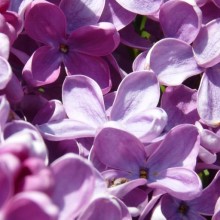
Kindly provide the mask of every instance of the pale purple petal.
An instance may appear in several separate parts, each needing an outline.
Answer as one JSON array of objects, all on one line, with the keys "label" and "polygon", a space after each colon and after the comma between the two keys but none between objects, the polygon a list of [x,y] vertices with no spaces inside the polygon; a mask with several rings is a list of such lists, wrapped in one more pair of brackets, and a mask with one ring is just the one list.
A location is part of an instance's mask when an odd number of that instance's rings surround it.
[{"label": "pale purple petal", "polygon": [[86,137],[94,137],[96,132],[96,128],[93,127],[87,123],[82,123],[84,122],[68,119],[62,119],[64,120],[54,121],[49,123],[38,125],[37,127],[45,138],[49,140],[56,141],[62,140],[79,138]]},{"label": "pale purple petal", "polygon": [[43,46],[36,50],[25,65],[23,71],[23,76],[27,83],[33,86],[40,86],[52,83],[53,82],[58,78],[60,71],[61,59],[62,59],[57,50],[53,49],[48,46]]},{"label": "pale purple petal", "polygon": [[36,220],[42,219],[40,220],[56,220],[58,215],[58,209],[46,195],[42,193],[32,191],[34,192],[20,193],[16,195],[16,196],[12,198],[5,208],[4,211],[5,220],[27,220],[31,219]]},{"label": "pale purple petal", "polygon": [[219,63],[220,59],[220,18],[213,20],[201,28],[201,29],[198,35],[193,44],[193,50],[195,57],[196,60],[198,64],[199,65],[206,68],[213,66],[218,63]]},{"label": "pale purple petal", "polygon": [[132,65],[133,72],[134,71],[140,71],[148,69],[146,58],[148,51],[149,50],[147,50],[143,52],[138,55],[135,59]]},{"label": "pale purple petal", "polygon": [[120,38],[119,34],[112,23],[104,22],[98,23],[100,24],[81,27],[71,33],[68,39],[68,44],[71,45],[72,49],[75,51],[87,54],[87,55],[96,56],[104,56],[109,54],[113,52],[119,44],[120,40]]},{"label": "pale purple petal", "polygon": [[11,79],[12,75],[12,71],[11,67],[9,63],[5,58],[0,56],[0,90],[4,89],[7,85]]},{"label": "pale purple petal", "polygon": [[8,118],[9,113],[10,109],[10,107],[9,103],[6,98],[5,96],[0,96],[0,131],[1,133],[3,129]]},{"label": "pale purple petal", "polygon": [[104,8],[105,2],[104,0],[80,0],[82,1],[74,0],[62,0],[59,5],[61,9],[64,13],[66,17],[67,23],[67,30],[69,33],[78,28],[84,26],[96,24],[98,21]]},{"label": "pale purple petal", "polygon": [[169,130],[173,127],[179,124],[185,124],[183,123],[193,124],[200,119],[200,118],[197,111],[197,91],[190,88],[184,85],[179,85],[181,86],[171,87],[167,87],[161,98],[161,106],[166,112],[168,116],[168,122],[165,130]]},{"label": "pale purple petal", "polygon": [[150,180],[147,186],[155,188],[159,188],[164,191],[177,198],[184,200],[189,200],[193,199],[201,194],[202,186],[201,180],[200,179],[198,175],[193,171],[192,170],[180,167],[178,167],[173,168],[169,168],[156,174],[152,174],[152,176],[155,175],[156,180],[152,182]]},{"label": "pale purple petal", "polygon": [[118,30],[122,29],[124,27],[133,21],[136,15],[136,14],[129,11],[122,7],[117,1],[113,0],[105,0],[105,5],[104,10],[99,21],[100,22],[111,22],[116,28]]},{"label": "pale purple petal", "polygon": [[201,25],[202,21],[202,13],[199,7],[195,5],[190,4],[185,1],[179,0],[181,1],[170,0],[163,4],[161,8],[160,9],[159,20],[160,18],[160,24],[164,33],[165,37],[171,37],[183,40],[184,41],[189,44],[190,44],[194,41],[200,30]]},{"label": "pale purple petal", "polygon": [[151,72],[143,71],[138,72],[134,72],[125,77],[121,83],[118,89],[116,97],[112,108],[111,115],[111,119],[116,121],[119,120],[124,120],[132,117],[132,115],[136,115],[138,112],[142,112],[147,109],[156,107],[159,101],[160,91],[159,87],[158,82],[155,75]]},{"label": "pale purple petal", "polygon": [[39,41],[46,44],[53,45],[57,45],[57,44],[61,39],[65,37],[66,25],[65,15],[63,13],[59,7],[55,5],[45,1],[35,2],[35,1],[31,4],[31,8],[26,12],[25,25],[25,30],[30,37],[37,41]]},{"label": "pale purple petal", "polygon": [[80,211],[84,209],[89,202],[91,198],[94,188],[95,181],[95,177],[92,170],[91,164],[90,164],[80,156],[72,154],[67,154],[61,157],[57,160],[52,163],[51,167],[54,173],[55,182],[56,182],[54,191],[52,197],[53,200],[60,210],[59,215],[59,220],[75,219],[79,215]]},{"label": "pale purple petal", "polygon": [[8,59],[10,50],[10,42],[8,36],[3,33],[0,33],[0,56],[6,59]]},{"label": "pale purple petal", "polygon": [[220,121],[220,113],[219,109],[220,105],[219,99],[220,91],[220,80],[219,76],[220,76],[219,64],[217,64],[217,65],[211,68],[207,69],[205,73],[202,78],[198,92],[198,112],[202,120],[207,124],[214,127],[219,125]]},{"label": "pale purple petal", "polygon": [[123,125],[125,126],[125,130],[126,130],[133,134],[137,137],[143,142],[149,142],[158,136],[163,130],[167,123],[167,115],[165,111],[163,109],[159,108],[154,108],[152,109],[146,110],[143,112],[138,112],[136,115],[134,114],[129,118],[122,121]]},{"label": "pale purple petal", "polygon": [[104,94],[108,93],[110,91],[111,87],[110,70],[107,62],[101,57],[95,57],[80,53],[71,52],[65,57],[64,62],[68,72],[68,75],[75,75],[80,74],[85,75],[95,80],[101,88]]},{"label": "pale purple petal", "polygon": [[191,76],[199,74],[203,71],[197,64],[193,54],[191,46],[183,41],[176,39],[171,38],[167,38],[161,40],[154,44],[154,45],[149,52],[148,55],[150,62],[150,67],[154,72],[157,76],[160,83],[164,85],[169,85],[173,86],[180,85],[183,81]]},{"label": "pale purple petal", "polygon": [[130,172],[137,178],[139,173],[139,167],[144,165],[146,159],[143,146],[139,140],[129,133],[115,128],[106,127],[101,130],[96,137],[94,141],[94,146],[93,150],[96,155],[101,162],[111,168],[120,170]]},{"label": "pale purple petal", "polygon": [[80,75],[73,76],[67,76],[63,84],[62,95],[63,104],[67,114],[70,119],[76,120],[89,125],[90,126],[95,128],[101,125],[107,121],[102,93],[101,89],[95,81],[90,78],[86,76]]},{"label": "pale purple petal", "polygon": [[220,216],[220,198],[219,198],[216,203],[215,206],[214,214],[212,218],[212,220],[219,220]]},{"label": "pale purple petal", "polygon": [[48,122],[53,121],[61,120],[67,117],[66,114],[65,110],[62,104],[59,100],[50,100],[45,104],[35,116],[32,123],[35,124],[43,124]]},{"label": "pale purple petal", "polygon": [[[172,167],[185,167],[193,169],[196,165],[196,161],[199,149],[198,132],[196,127],[192,125],[186,124],[182,124],[171,129],[156,151],[151,155],[147,162],[147,166],[154,171],[158,172],[167,168]],[[178,144],[176,143],[178,139]],[[157,162],[160,161],[160,163]]]},{"label": "pale purple petal", "polygon": [[162,0],[138,0],[140,1],[132,0],[128,1],[124,0],[116,0],[118,3],[126,9],[132,12],[139,14],[145,15],[149,15],[155,13],[160,7],[163,2]]}]

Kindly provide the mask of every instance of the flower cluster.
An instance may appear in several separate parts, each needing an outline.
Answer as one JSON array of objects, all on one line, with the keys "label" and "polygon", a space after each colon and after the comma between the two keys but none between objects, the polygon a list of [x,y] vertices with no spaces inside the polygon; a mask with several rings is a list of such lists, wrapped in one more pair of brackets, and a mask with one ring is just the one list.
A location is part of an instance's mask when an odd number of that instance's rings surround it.
[{"label": "flower cluster", "polygon": [[0,0],[0,220],[164,220],[220,220],[220,48],[220,0],[214,0]]}]

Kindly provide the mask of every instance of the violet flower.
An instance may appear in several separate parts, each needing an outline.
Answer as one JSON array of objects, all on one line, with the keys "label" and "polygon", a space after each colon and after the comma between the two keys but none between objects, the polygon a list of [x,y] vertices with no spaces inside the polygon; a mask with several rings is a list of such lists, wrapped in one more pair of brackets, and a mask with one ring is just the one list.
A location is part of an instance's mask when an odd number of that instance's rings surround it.
[{"label": "violet flower", "polygon": [[26,12],[25,26],[25,30],[29,36],[35,40],[46,45],[36,50],[24,67],[23,71],[23,75],[28,84],[35,86],[39,86],[49,84],[55,81],[59,75],[62,62],[67,70],[67,75],[77,74],[81,73],[89,76],[96,80],[105,93],[108,92],[111,86],[109,73],[110,74],[108,65],[102,57],[109,54],[118,46],[119,40],[119,36],[114,26],[110,23],[100,23],[96,25],[83,26],[71,32],[68,36],[66,30],[66,19],[64,14],[59,7],[45,1],[34,1]]},{"label": "violet flower", "polygon": [[[111,172],[111,179],[108,179],[109,183],[115,184],[117,179],[121,184],[131,181],[129,180],[137,181],[144,180],[148,187],[162,190],[177,198],[185,200],[193,199],[201,194],[201,182],[197,174],[193,170],[195,166],[199,148],[198,139],[198,132],[196,127],[192,125],[181,125],[174,128],[169,132],[156,150],[150,156],[146,155],[143,144],[134,136],[124,131],[108,127],[103,128],[98,134],[95,139],[91,154],[95,154],[99,161],[105,165],[109,169],[102,173]],[[176,140],[179,140],[177,145]]]},{"label": "violet flower", "polygon": [[97,131],[108,121],[113,121],[122,129],[132,133],[145,142],[148,142],[160,134],[166,124],[167,116],[163,109],[156,107],[158,103],[160,94],[157,80],[153,73],[144,71],[142,72],[135,72],[128,75],[121,83],[118,90],[109,116],[106,114],[101,90],[95,81],[83,75],[70,76],[65,79],[63,86],[63,103],[68,119],[62,118],[59,120],[52,120],[44,124],[38,125],[39,129],[48,140],[60,140],[87,137],[94,137]]}]

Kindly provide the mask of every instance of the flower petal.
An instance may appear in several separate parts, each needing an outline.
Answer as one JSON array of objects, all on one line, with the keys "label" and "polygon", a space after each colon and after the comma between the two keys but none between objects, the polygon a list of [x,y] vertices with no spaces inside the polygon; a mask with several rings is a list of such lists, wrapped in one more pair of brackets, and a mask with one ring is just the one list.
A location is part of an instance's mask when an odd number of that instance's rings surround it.
[{"label": "flower petal", "polygon": [[47,46],[43,46],[36,50],[25,65],[23,71],[23,76],[27,82],[29,84],[35,87],[49,84],[53,82],[58,78],[60,71],[61,58],[56,50],[51,48]]},{"label": "flower petal", "polygon": [[70,119],[76,120],[89,125],[96,128],[102,124],[107,121],[107,116],[106,118],[104,103],[101,89],[95,81],[90,78],[86,76],[80,75],[73,76],[67,76],[63,84],[62,95],[63,104],[67,114]]},{"label": "flower petal", "polygon": [[152,72],[142,71],[134,72],[123,79],[118,89],[116,97],[112,107],[111,115],[111,119],[116,121],[121,120],[127,119],[132,117],[132,115],[136,115],[138,112],[142,112],[150,108],[153,108],[157,106],[159,100],[160,92],[158,82],[155,76]]},{"label": "flower petal", "polygon": [[148,58],[150,61],[150,67],[158,77],[159,82],[164,85],[169,85],[173,86],[180,85],[183,81],[191,76],[199,74],[203,71],[197,64],[193,54],[191,46],[183,41],[177,39],[171,38],[167,38],[161,40],[154,44],[154,45],[150,50],[148,54]]},{"label": "flower petal", "polygon": [[43,1],[38,1],[34,2],[31,4],[31,8],[26,11],[25,26],[25,30],[30,37],[37,41],[39,41],[46,44],[53,45],[57,45],[57,44],[61,39],[65,37],[66,26],[66,22],[65,17],[63,13],[59,7],[55,5],[48,2],[41,0]]}]

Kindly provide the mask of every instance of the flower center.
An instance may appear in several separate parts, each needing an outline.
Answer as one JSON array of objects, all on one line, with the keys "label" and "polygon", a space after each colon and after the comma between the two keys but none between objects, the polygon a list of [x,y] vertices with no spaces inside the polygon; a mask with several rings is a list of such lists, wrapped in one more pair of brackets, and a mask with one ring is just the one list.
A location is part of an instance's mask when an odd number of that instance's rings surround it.
[{"label": "flower center", "polygon": [[108,188],[120,185],[129,181],[127,178],[121,177],[123,178],[118,178],[110,180],[105,181],[107,182],[107,186]]},{"label": "flower center", "polygon": [[61,43],[59,47],[59,49],[62,53],[66,53],[65,54],[69,52],[69,48],[68,45],[64,44]]},{"label": "flower center", "polygon": [[141,168],[139,173],[139,177],[142,178],[147,179],[148,177],[148,171],[145,169]]},{"label": "flower center", "polygon": [[186,215],[189,209],[188,205],[184,202],[180,202],[182,203],[180,204],[178,209],[179,213],[184,214],[182,215]]}]

